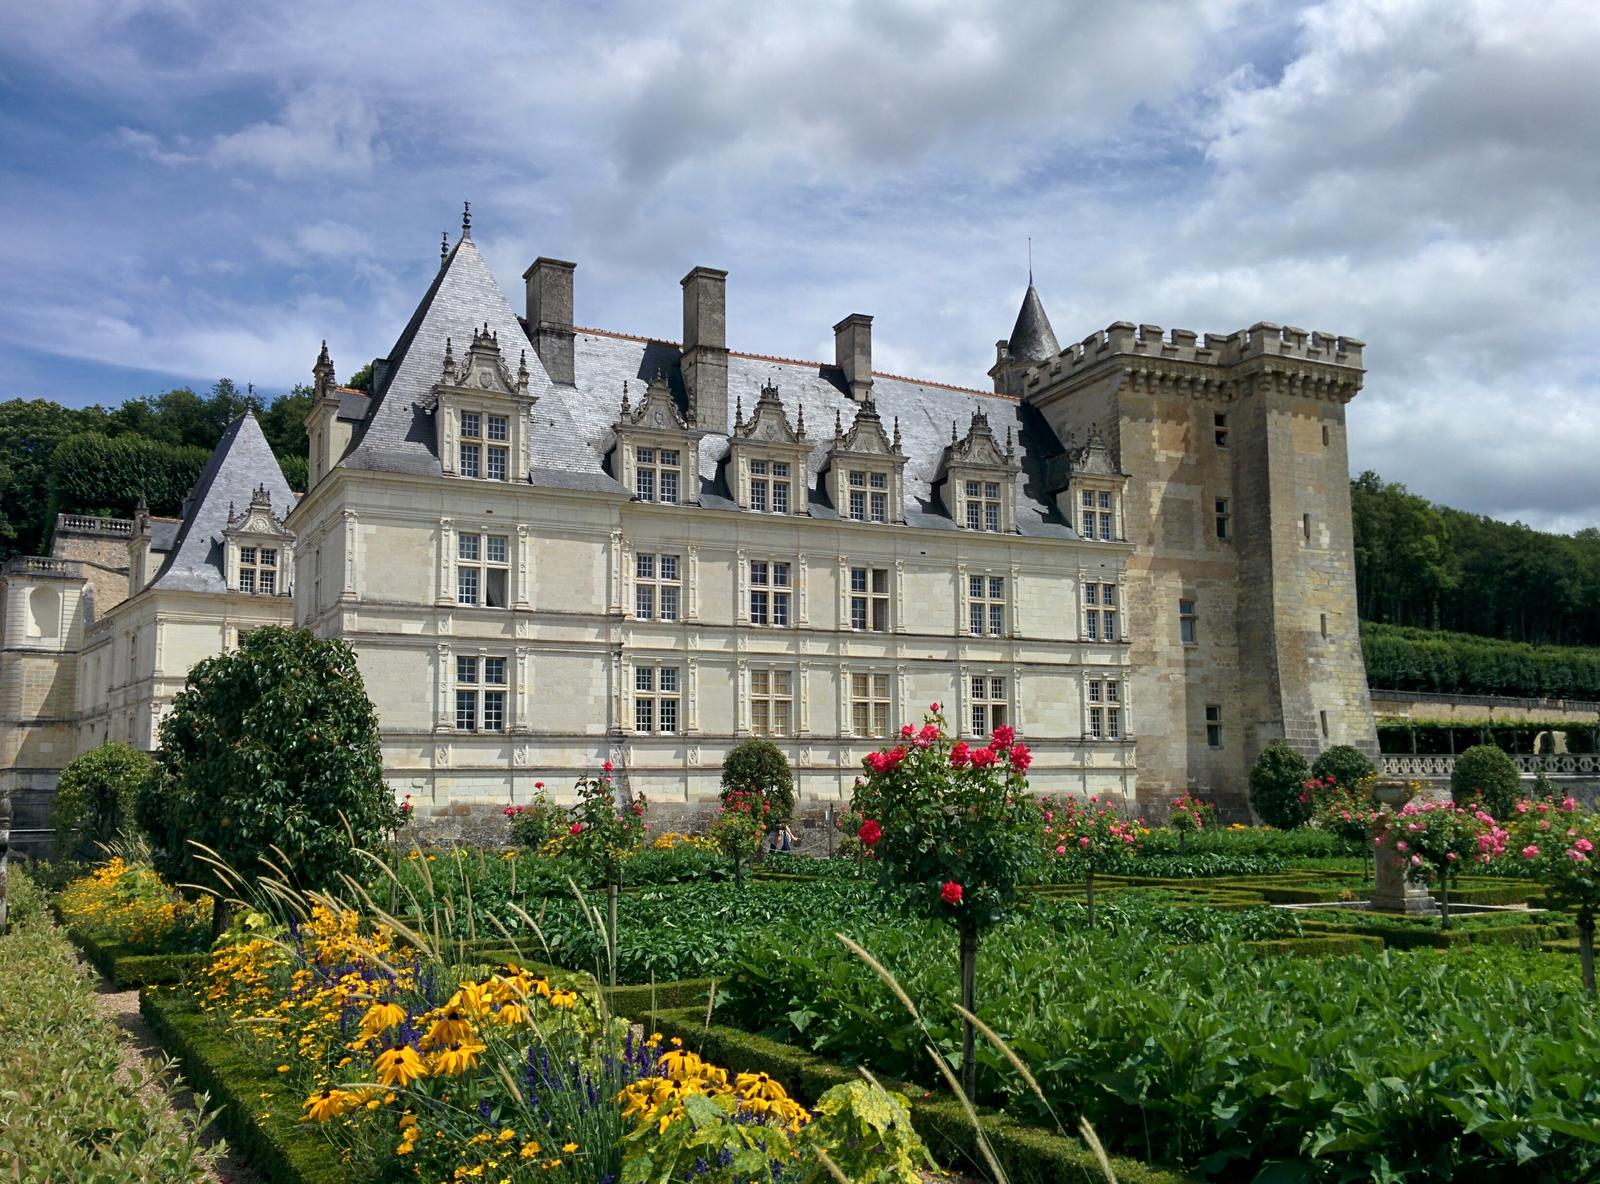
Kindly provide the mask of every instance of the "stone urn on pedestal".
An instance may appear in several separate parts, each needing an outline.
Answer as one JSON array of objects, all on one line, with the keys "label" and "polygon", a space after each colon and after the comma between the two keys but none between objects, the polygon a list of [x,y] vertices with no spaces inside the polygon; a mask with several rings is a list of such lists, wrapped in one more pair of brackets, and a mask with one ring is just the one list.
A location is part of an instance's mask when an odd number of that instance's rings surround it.
[{"label": "stone urn on pedestal", "polygon": [[[1370,898],[1371,910],[1414,915],[1437,915],[1438,906],[1425,886],[1413,882],[1407,877],[1407,858],[1387,842],[1374,849],[1374,888]],[[1414,792],[1411,786],[1401,781],[1380,781],[1373,787],[1372,800],[1396,814],[1412,797]]]}]

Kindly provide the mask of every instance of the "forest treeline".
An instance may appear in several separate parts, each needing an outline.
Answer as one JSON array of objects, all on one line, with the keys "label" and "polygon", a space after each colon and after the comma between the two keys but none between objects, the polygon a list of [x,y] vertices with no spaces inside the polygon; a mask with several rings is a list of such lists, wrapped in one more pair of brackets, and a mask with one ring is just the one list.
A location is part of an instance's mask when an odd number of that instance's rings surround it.
[{"label": "forest treeline", "polygon": [[1431,503],[1396,483],[1386,483],[1369,470],[1351,482],[1359,615],[1363,621],[1485,636],[1534,645],[1600,646],[1600,530],[1590,526],[1572,535],[1553,534]]},{"label": "forest treeline", "polygon": [[1435,631],[1363,622],[1360,637],[1370,687],[1436,693],[1600,701],[1600,648],[1569,646],[1539,646],[1461,633]]},{"label": "forest treeline", "polygon": [[175,516],[229,422],[248,408],[254,411],[292,489],[305,489],[307,469],[304,418],[310,407],[310,391],[302,386],[271,400],[258,399],[224,378],[203,395],[185,387],[107,407],[70,408],[46,399],[0,401],[0,560],[14,554],[44,554],[58,512],[130,517],[142,497],[154,515]]}]

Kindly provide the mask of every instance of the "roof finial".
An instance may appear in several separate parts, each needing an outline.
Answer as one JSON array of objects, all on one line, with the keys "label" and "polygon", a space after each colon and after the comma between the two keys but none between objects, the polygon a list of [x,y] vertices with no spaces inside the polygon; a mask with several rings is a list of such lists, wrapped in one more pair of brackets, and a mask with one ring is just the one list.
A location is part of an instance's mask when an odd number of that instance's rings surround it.
[{"label": "roof finial", "polygon": [[471,222],[470,201],[463,201],[462,229],[464,238],[470,238]]},{"label": "roof finial", "polygon": [[954,445],[958,441],[956,420],[952,417],[951,444]]},{"label": "roof finial", "polygon": [[805,426],[804,403],[798,404],[796,434],[799,437],[804,437],[805,433]]},{"label": "roof finial", "polygon": [[441,270],[446,263],[449,249],[448,236],[448,231],[441,231],[440,261]]},{"label": "roof finial", "polygon": [[1012,459],[1014,455],[1013,430],[1009,425],[1007,429],[1005,454],[1008,460]]},{"label": "roof finial", "polygon": [[518,385],[519,391],[526,391],[529,379],[529,372],[526,363],[526,350],[522,349],[519,356]]},{"label": "roof finial", "polygon": [[742,407],[742,395],[736,397],[736,415],[734,425],[736,431],[743,430],[744,424],[744,419]]},{"label": "roof finial", "polygon": [[628,380],[624,379],[621,403],[621,412],[624,416],[631,414],[631,410],[629,394],[629,385]]},{"label": "roof finial", "polygon": [[843,435],[842,422],[842,418],[840,410],[836,406],[835,439],[837,440],[842,439]]},{"label": "roof finial", "polygon": [[902,441],[900,421],[897,415],[894,420],[893,447],[897,452],[901,450],[902,446]]},{"label": "roof finial", "polygon": [[1028,266],[1029,286],[1032,287],[1034,282],[1031,246],[1031,236],[1028,236],[1027,241]]}]

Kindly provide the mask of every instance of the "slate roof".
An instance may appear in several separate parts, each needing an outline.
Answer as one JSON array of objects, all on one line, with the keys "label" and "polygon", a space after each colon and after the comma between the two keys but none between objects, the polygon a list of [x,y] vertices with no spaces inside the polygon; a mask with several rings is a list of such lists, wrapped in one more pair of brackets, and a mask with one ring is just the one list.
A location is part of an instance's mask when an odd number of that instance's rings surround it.
[{"label": "slate roof", "polygon": [[152,551],[165,553],[172,550],[182,523],[182,519],[158,518],[152,517],[149,521]]},{"label": "slate roof", "polygon": [[[485,323],[499,338],[504,364],[514,372],[524,349],[534,404],[529,480],[535,486],[626,494],[611,474],[610,458],[625,380],[635,401],[659,369],[682,410],[687,407],[677,344],[588,329],[576,330],[574,345],[575,386],[553,385],[529,339],[525,324],[511,308],[470,237],[463,237],[449,254],[389,356],[386,378],[373,395],[371,411],[340,463],[357,468],[420,474],[441,474],[432,416],[416,406],[439,380],[447,336],[461,349]],[[1062,468],[1063,447],[1041,415],[1008,396],[875,373],[871,395],[890,434],[898,417],[905,451],[905,517],[908,525],[956,530],[932,487],[953,426],[964,437],[974,411],[983,410],[1003,448],[1008,429],[1015,437],[1020,468],[1017,525],[1023,535],[1075,537],[1050,500],[1045,474]],[[774,382],[792,423],[803,404],[808,438],[815,444],[808,462],[810,512],[819,519],[838,517],[817,480],[833,438],[836,410],[847,431],[858,408],[836,366],[732,352],[729,358],[729,416],[741,400],[746,411],[753,409],[763,383]],[[728,455],[727,433],[705,435],[698,456],[702,506],[735,510],[720,463]],[[1041,304],[1034,322],[1050,332]]]},{"label": "slate roof", "polygon": [[273,513],[281,518],[294,506],[295,499],[254,415],[247,411],[229,425],[192,490],[170,551],[150,587],[187,591],[226,592],[222,538],[231,507],[240,512],[249,506],[254,489],[263,485],[271,496]]},{"label": "slate roof", "polygon": [[1061,350],[1038,293],[1031,279],[1007,345],[1008,358],[1036,363],[1046,361],[1057,356]]}]

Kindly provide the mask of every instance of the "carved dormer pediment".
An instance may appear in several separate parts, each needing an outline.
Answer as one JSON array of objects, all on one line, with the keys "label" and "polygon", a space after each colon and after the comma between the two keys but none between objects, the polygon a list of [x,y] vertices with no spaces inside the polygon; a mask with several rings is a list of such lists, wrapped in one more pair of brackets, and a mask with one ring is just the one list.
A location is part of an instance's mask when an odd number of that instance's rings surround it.
[{"label": "carved dormer pediment", "polygon": [[807,514],[807,462],[813,446],[806,433],[803,406],[799,407],[795,423],[790,423],[777,387],[769,382],[762,387],[758,401],[747,419],[740,399],[737,403],[733,431],[729,437],[728,484],[740,506],[762,512]]},{"label": "carved dormer pediment", "polygon": [[699,442],[706,432],[691,426],[677,405],[662,371],[658,369],[636,406],[631,400],[628,384],[624,383],[619,417],[612,427],[617,439],[615,475],[638,501],[670,503],[698,503],[699,482],[698,467]]},{"label": "carved dormer pediment", "polygon": [[1120,459],[1104,438],[1096,424],[1092,426],[1086,443],[1080,447],[1069,447],[1068,452],[1071,476],[1104,477],[1122,480],[1126,476],[1120,469]]},{"label": "carved dormer pediment", "polygon": [[860,405],[848,430],[844,428],[841,414],[836,410],[834,439],[827,455],[825,485],[841,518],[864,522],[895,523],[904,521],[903,469],[906,462],[898,419],[890,436],[870,397]]},{"label": "carved dormer pediment", "polygon": [[941,468],[966,467],[1017,469],[1014,441],[1009,427],[1003,449],[995,436],[985,413],[980,410],[973,413],[966,435],[958,438],[956,421],[951,424],[951,442],[945,453]]},{"label": "carved dormer pediment", "polygon": [[762,387],[760,397],[749,418],[745,419],[742,408],[742,399],[738,402],[733,436],[737,439],[757,441],[764,443],[810,446],[806,439],[803,405],[799,410],[797,423],[791,427],[776,386],[769,382]]},{"label": "carved dormer pediment", "polygon": [[486,325],[473,331],[467,350],[458,359],[452,338],[446,338],[439,381],[415,404],[419,410],[434,417],[437,449],[444,474],[494,480],[527,480],[530,442],[530,411],[538,397],[530,393],[525,349],[520,351],[516,373],[511,372],[503,358],[497,332]]},{"label": "carved dormer pediment", "polygon": [[292,533],[286,530],[281,519],[273,512],[270,493],[262,486],[258,486],[248,506],[238,511],[230,504],[228,519],[223,533],[224,537],[249,535],[283,539],[293,537]]}]

